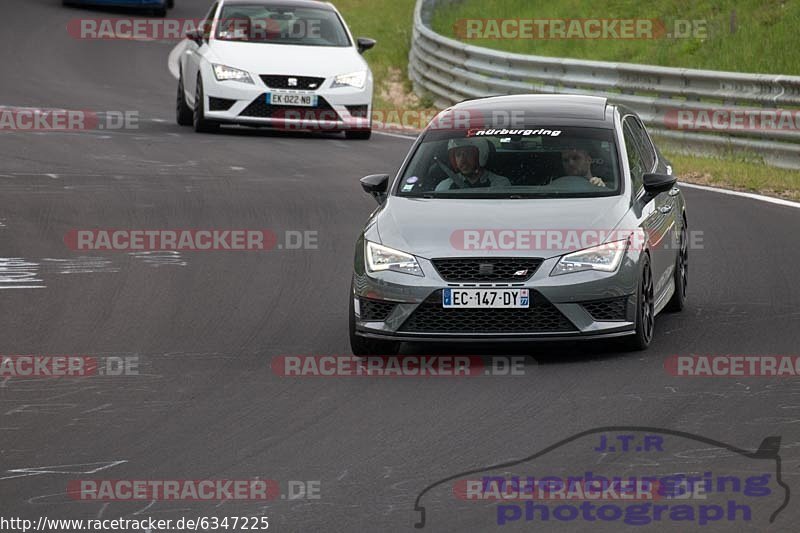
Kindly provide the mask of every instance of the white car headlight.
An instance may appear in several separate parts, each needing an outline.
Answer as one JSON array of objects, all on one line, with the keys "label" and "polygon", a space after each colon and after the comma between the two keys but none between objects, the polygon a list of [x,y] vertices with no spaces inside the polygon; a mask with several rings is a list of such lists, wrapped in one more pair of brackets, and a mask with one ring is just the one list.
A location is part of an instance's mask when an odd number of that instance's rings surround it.
[{"label": "white car headlight", "polygon": [[371,272],[385,271],[388,270],[424,277],[424,275],[416,259],[413,255],[371,242],[367,241],[365,250],[367,269]]},{"label": "white car headlight", "polygon": [[629,239],[609,243],[568,254],[562,257],[554,268],[550,275],[553,276],[590,270],[605,272],[613,272],[617,270],[628,246]]},{"label": "white car headlight", "polygon": [[367,71],[360,71],[336,76],[331,87],[333,88],[346,87],[363,88],[365,85],[367,77]]},{"label": "white car headlight", "polygon": [[248,72],[223,65],[217,64],[213,64],[213,68],[215,76],[218,81],[237,81],[245,83],[253,84],[253,81]]}]

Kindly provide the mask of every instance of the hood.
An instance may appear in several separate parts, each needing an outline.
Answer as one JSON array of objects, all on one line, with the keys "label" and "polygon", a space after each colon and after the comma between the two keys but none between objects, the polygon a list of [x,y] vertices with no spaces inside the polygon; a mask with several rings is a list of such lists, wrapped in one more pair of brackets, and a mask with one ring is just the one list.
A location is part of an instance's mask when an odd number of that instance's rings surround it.
[{"label": "hood", "polygon": [[367,63],[354,47],[329,47],[240,42],[213,40],[211,44],[211,52],[208,59],[213,62],[244,70],[256,75],[269,74],[323,77],[328,78],[338,75],[368,69]]},{"label": "hood", "polygon": [[[605,240],[602,235],[615,229],[629,209],[628,199],[623,196],[592,198],[550,199],[426,199],[389,196],[385,205],[375,216],[376,228],[383,244],[428,259],[442,257],[518,256],[555,257],[583,248],[576,239],[600,240]],[[533,231],[546,232],[540,237],[521,242],[517,237]],[[500,230],[512,230],[513,233],[500,234]],[[493,236],[499,245],[492,249]]]}]

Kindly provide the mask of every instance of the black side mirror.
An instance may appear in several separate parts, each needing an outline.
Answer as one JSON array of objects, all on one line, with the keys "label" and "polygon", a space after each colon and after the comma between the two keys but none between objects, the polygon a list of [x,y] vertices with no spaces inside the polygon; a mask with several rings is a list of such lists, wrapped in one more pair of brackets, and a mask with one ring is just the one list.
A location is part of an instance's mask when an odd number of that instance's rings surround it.
[{"label": "black side mirror", "polygon": [[360,182],[363,190],[374,197],[379,204],[381,204],[386,200],[388,186],[390,175],[388,174],[374,174],[361,178]]},{"label": "black side mirror", "polygon": [[667,192],[675,186],[677,182],[677,176],[664,174],[643,174],[643,182],[645,190],[650,196],[655,196],[663,192]]},{"label": "black side mirror", "polygon": [[362,54],[366,51],[372,48],[376,45],[376,40],[364,37],[359,37],[357,40],[357,44],[358,52]]},{"label": "black side mirror", "polygon": [[202,30],[194,30],[186,33],[186,38],[191,40],[198,44],[198,46],[202,46],[204,39],[204,34]]}]

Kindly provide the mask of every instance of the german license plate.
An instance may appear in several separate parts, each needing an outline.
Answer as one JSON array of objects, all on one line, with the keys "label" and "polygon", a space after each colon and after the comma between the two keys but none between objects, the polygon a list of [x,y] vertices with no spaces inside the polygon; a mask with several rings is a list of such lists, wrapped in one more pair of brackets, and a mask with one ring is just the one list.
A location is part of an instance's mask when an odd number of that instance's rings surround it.
[{"label": "german license plate", "polygon": [[529,308],[530,304],[529,289],[458,289],[448,288],[443,290],[443,308]]},{"label": "german license plate", "polygon": [[317,107],[317,96],[297,93],[266,93],[266,103],[269,105],[285,105],[311,107]]}]

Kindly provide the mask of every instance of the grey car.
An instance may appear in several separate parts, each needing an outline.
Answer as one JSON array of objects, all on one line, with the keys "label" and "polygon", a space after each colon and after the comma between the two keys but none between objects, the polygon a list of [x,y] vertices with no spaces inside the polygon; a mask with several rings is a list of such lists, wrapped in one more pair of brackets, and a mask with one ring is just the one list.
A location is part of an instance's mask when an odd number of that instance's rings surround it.
[{"label": "grey car", "polygon": [[617,338],[633,351],[647,348],[653,337],[656,315],[665,310],[682,311],[686,298],[688,259],[687,216],[685,202],[669,164],[652,141],[639,117],[632,111],[598,97],[555,95],[517,95],[469,100],[442,111],[416,140],[395,178],[380,173],[362,178],[361,184],[379,203],[357,239],[349,307],[351,348],[356,356],[396,354],[401,342],[515,341]]}]

